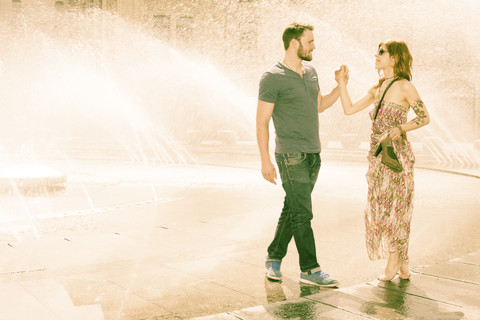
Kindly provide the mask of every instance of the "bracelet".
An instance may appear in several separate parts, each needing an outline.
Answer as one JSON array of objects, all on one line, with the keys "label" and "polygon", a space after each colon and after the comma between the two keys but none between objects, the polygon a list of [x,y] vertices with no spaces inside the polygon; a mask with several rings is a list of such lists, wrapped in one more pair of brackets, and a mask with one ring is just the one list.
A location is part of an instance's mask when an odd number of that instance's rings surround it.
[{"label": "bracelet", "polygon": [[407,139],[406,135],[406,131],[400,126],[402,125],[399,125],[395,127],[397,128],[401,131],[400,132],[401,137],[405,139],[405,140]]}]

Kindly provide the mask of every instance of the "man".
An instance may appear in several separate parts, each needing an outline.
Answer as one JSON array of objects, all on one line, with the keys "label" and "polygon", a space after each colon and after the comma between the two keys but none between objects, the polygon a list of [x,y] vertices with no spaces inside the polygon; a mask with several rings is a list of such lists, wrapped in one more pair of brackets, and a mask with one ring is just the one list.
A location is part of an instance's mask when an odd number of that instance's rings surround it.
[{"label": "man", "polygon": [[[294,23],[285,29],[283,36],[285,55],[282,61],[277,63],[268,71],[264,73],[260,81],[256,131],[261,160],[261,169],[263,177],[270,182],[276,184],[277,174],[269,153],[269,123],[272,116],[276,134],[275,158],[278,166],[283,188],[286,194],[283,209],[279,218],[274,238],[268,249],[265,265],[267,270],[266,277],[272,280],[281,280],[282,275],[280,271],[281,261],[286,254],[288,245],[293,236],[299,255],[300,270],[300,282],[326,287],[338,287],[338,282],[322,271],[317,260],[313,231],[311,227],[312,211],[311,195],[321,165],[318,114],[331,106],[339,97],[338,86],[326,95],[321,95],[316,71],[311,64],[303,61],[312,61],[312,52],[315,48],[312,25]],[[336,78],[340,71],[336,71]]]}]

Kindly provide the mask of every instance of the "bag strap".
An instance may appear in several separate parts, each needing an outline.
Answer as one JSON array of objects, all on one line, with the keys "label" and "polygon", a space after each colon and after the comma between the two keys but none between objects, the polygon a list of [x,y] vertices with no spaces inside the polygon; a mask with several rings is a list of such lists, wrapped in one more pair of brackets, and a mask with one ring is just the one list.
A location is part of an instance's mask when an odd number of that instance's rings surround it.
[{"label": "bag strap", "polygon": [[394,79],[390,83],[385,90],[379,103],[374,117],[374,122],[376,119],[378,114],[385,95],[386,93],[393,83],[399,79],[399,77],[398,77]]}]

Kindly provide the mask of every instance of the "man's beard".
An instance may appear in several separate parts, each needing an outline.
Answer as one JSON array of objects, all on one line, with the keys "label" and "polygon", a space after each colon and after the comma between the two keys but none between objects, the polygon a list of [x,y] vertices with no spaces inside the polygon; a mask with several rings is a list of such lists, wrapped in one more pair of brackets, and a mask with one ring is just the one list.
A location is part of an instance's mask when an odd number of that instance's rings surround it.
[{"label": "man's beard", "polygon": [[301,43],[297,51],[297,54],[299,58],[306,61],[310,61],[312,60],[312,56],[306,54],[303,47]]}]

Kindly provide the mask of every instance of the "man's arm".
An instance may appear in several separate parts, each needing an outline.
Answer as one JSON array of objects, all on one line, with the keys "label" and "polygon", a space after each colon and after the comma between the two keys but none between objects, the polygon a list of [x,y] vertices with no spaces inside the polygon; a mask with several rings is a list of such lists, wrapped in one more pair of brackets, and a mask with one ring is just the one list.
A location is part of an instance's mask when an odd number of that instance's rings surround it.
[{"label": "man's arm", "polygon": [[275,166],[273,164],[270,158],[269,147],[269,126],[270,120],[272,116],[274,107],[274,103],[269,103],[264,101],[258,100],[256,120],[256,130],[257,142],[259,149],[261,160],[261,169],[263,177],[268,181],[276,185],[276,178],[277,178]]},{"label": "man's arm", "polygon": [[327,95],[322,95],[320,91],[319,90],[318,97],[318,112],[320,113],[324,111],[330,107],[336,102],[339,97],[339,93],[340,93],[338,85]]},{"label": "man's arm", "polygon": [[[318,97],[318,112],[320,113],[331,107],[337,100],[340,96],[341,91],[340,90],[339,85],[337,85],[330,93],[326,95],[322,95],[320,91],[319,90]],[[335,70],[335,78],[338,83],[340,75],[342,77],[342,81],[344,81],[345,85],[347,84],[349,79],[348,70],[342,66],[339,68],[341,69]]]}]

